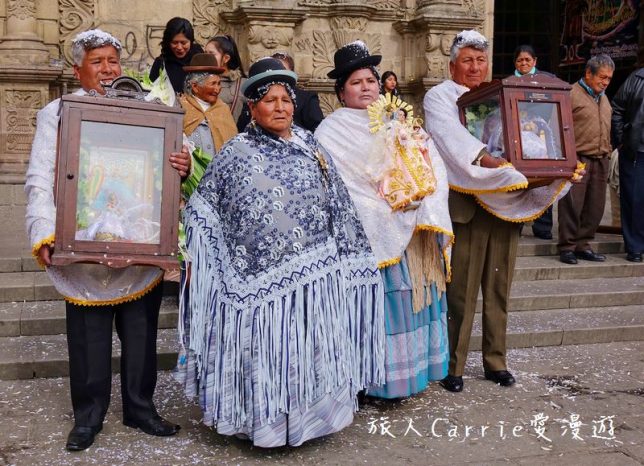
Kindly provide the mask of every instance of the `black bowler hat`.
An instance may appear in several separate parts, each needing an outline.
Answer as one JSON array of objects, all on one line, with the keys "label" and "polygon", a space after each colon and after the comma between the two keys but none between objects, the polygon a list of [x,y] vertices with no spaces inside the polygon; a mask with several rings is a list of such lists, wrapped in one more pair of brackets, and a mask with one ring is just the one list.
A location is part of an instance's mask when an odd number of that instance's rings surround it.
[{"label": "black bowler hat", "polygon": [[281,61],[270,57],[266,57],[260,59],[251,65],[249,71],[249,76],[242,86],[242,92],[247,98],[251,98],[254,91],[264,84],[272,82],[289,84],[294,90],[297,80],[297,74],[285,68]]},{"label": "black bowler hat", "polygon": [[342,47],[335,52],[334,57],[334,61],[335,69],[327,74],[328,78],[337,79],[344,76],[358,69],[373,66],[377,66],[381,61],[382,55],[370,55],[367,47],[364,42],[357,40]]}]

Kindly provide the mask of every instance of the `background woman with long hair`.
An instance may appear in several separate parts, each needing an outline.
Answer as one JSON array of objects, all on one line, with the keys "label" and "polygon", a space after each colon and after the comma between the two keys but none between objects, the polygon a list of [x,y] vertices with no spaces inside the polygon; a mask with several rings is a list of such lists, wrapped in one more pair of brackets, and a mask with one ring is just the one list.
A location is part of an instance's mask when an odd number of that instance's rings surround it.
[{"label": "background woman with long hair", "polygon": [[236,43],[230,35],[220,35],[212,38],[205,46],[205,52],[215,54],[220,66],[226,70],[221,76],[221,84],[222,88],[219,97],[222,101],[229,105],[234,120],[237,122],[242,111],[242,107],[246,100],[241,89],[246,77]]},{"label": "background woman with long hair", "polygon": [[176,94],[183,91],[186,74],[182,67],[189,65],[194,54],[203,52],[202,47],[194,41],[194,30],[192,25],[187,19],[179,17],[173,17],[166,25],[161,43],[161,55],[155,59],[150,71],[149,76],[152,81],[155,81],[159,76],[161,69],[164,67]]}]

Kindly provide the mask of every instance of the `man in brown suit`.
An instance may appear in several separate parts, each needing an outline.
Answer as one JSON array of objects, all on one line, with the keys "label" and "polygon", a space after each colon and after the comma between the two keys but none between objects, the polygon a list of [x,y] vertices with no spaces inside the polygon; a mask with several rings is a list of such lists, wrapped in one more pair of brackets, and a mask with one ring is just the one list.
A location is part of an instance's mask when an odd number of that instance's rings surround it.
[{"label": "man in brown suit", "polygon": [[542,214],[559,195],[561,181],[539,188],[544,194],[534,197],[525,190],[510,190],[516,186],[528,187],[527,179],[503,159],[493,156],[487,151],[486,144],[474,137],[460,122],[457,104],[458,97],[483,83],[488,71],[488,41],[476,31],[463,31],[456,36],[451,47],[449,68],[452,78],[429,90],[424,99],[426,126],[444,161],[450,186],[449,205],[455,239],[452,255],[452,278],[447,287],[448,315],[448,332],[450,347],[449,374],[440,383],[448,391],[459,392],[463,389],[463,375],[467,357],[479,290],[483,295],[482,322],[482,353],[485,378],[503,386],[511,386],[516,382],[506,365],[506,332],[510,293],[519,237],[519,224]]},{"label": "man in brown suit", "polygon": [[612,150],[610,139],[612,110],[608,99],[604,93],[612,78],[615,66],[610,56],[602,54],[593,57],[587,62],[583,78],[573,85],[571,96],[577,158],[586,165],[586,175],[582,181],[573,185],[569,192],[559,203],[558,211],[559,227],[559,240],[558,245],[561,263],[576,264],[578,259],[601,262],[605,260],[605,256],[592,251],[589,243],[594,237],[604,212],[609,161],[608,157]]}]

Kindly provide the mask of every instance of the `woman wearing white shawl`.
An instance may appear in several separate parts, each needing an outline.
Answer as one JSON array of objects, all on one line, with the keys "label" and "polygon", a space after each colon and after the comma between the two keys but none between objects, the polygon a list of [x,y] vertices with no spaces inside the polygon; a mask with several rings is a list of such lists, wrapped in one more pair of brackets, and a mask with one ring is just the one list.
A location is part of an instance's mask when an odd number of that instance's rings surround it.
[{"label": "woman wearing white shawl", "polygon": [[[385,286],[385,324],[386,328],[385,369],[386,385],[366,391],[368,395],[389,398],[409,396],[423,390],[430,381],[444,378],[447,369],[448,351],[446,318],[445,283],[449,273],[449,256],[453,237],[447,203],[448,186],[444,167],[433,144],[422,130],[405,135],[396,132],[392,146],[406,159],[413,154],[402,147],[413,137],[423,141],[416,148],[425,154],[419,163],[425,167],[402,167],[411,178],[423,172],[433,180],[425,189],[420,189],[401,206],[389,203],[385,191],[392,186],[387,174],[378,177],[376,173],[382,167],[381,162],[393,154],[385,152],[391,149],[391,131],[402,129],[393,119],[383,126],[381,120],[371,120],[377,135],[370,132],[370,111],[376,118],[379,94],[378,75],[374,67],[380,62],[381,56],[370,55],[364,43],[357,41],[341,48],[334,54],[335,68],[328,76],[336,79],[336,92],[344,107],[334,112],[321,123],[314,134],[333,160],[348,189],[379,265]],[[403,111],[409,112],[410,107],[403,105]],[[407,192],[412,190],[410,181]]]}]

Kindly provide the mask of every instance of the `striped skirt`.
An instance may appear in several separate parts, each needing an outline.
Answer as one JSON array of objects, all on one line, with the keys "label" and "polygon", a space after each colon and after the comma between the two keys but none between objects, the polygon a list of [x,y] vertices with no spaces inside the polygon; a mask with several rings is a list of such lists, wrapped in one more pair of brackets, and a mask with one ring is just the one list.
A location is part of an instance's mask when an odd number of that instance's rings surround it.
[{"label": "striped skirt", "polygon": [[447,332],[447,307],[446,294],[438,295],[435,283],[426,288],[426,292],[431,294],[431,304],[417,313],[413,313],[412,300],[412,287],[407,261],[404,256],[400,263],[381,269],[385,290],[385,322],[386,340],[385,359],[386,383],[382,386],[368,389],[367,394],[371,396],[390,399],[411,396],[424,390],[430,382],[442,379],[447,375],[449,360],[449,346]]}]

